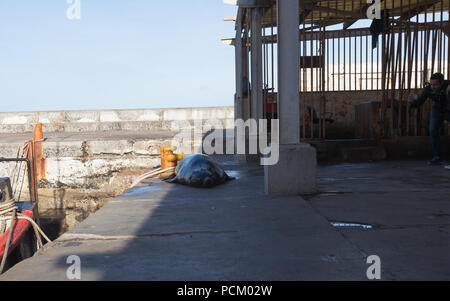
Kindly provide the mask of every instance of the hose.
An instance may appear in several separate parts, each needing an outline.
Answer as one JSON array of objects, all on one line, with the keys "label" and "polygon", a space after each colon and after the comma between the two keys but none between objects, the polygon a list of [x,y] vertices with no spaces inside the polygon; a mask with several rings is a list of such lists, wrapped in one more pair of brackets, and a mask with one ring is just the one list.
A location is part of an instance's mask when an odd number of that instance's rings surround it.
[{"label": "hose", "polygon": [[166,172],[172,171],[176,168],[175,167],[171,167],[163,170],[161,170],[161,168],[156,169],[147,173],[145,173],[139,176],[133,183],[130,188],[130,189],[134,187],[144,180]]}]

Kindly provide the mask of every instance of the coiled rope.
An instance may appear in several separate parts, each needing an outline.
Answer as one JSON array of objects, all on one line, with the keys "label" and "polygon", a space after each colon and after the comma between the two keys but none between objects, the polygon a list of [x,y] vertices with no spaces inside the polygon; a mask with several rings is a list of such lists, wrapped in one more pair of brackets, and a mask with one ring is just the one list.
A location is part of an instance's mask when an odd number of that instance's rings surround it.
[{"label": "coiled rope", "polygon": [[6,202],[0,203],[0,234],[5,233],[7,228],[6,224],[8,220],[10,221],[8,238],[6,244],[2,260],[0,267],[0,274],[2,274],[4,269],[11,241],[13,230],[14,222],[21,219],[26,220],[30,222],[34,230],[38,243],[38,249],[43,246],[41,236],[44,237],[47,242],[52,242],[45,234],[39,226],[33,219],[26,215],[17,212],[18,207],[17,206],[14,198]]}]

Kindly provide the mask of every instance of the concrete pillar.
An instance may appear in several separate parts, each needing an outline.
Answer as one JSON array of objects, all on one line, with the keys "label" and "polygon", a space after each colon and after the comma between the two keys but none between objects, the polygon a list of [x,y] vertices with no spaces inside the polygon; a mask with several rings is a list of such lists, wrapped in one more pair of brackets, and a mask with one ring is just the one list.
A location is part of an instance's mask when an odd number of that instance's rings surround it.
[{"label": "concrete pillar", "polygon": [[296,144],[300,142],[299,95],[299,86],[300,48],[298,30],[299,32],[299,6],[298,1],[292,1],[280,0],[278,3],[278,90],[278,99],[279,97],[278,107],[280,118],[280,144]]},{"label": "concrete pillar", "polygon": [[299,26],[299,2],[290,0],[277,0],[278,40],[278,105],[280,125],[279,130],[279,160],[275,165],[265,165],[265,190],[267,194],[295,195],[316,192],[316,151],[311,145],[300,143],[299,72],[299,38],[298,34]]},{"label": "concrete pillar", "polygon": [[[246,120],[250,118],[250,106],[249,99],[250,95],[249,92],[251,88],[250,86],[249,88],[249,48],[248,46],[244,44],[242,48],[241,54],[242,62],[241,60],[242,66],[242,74],[246,79],[246,87],[242,86],[241,87],[242,89],[247,91],[246,95],[243,95],[243,114],[244,118],[242,119]],[[247,43],[246,40],[243,40],[244,43]]]},{"label": "concrete pillar", "polygon": [[[239,10],[238,17],[236,21],[236,26],[235,49],[235,68],[236,76],[235,74],[236,84],[236,90],[234,108],[234,114],[235,112],[234,120],[242,119],[246,119],[244,115],[245,113],[244,109],[243,96],[243,89],[246,87],[243,87],[243,70],[242,31],[242,27],[241,14]],[[246,159],[245,154],[240,154],[236,151],[238,151],[237,129],[235,127],[234,132],[234,148],[236,156],[239,161],[245,161]]]},{"label": "concrete pillar", "polygon": [[236,77],[235,75],[236,82],[235,107],[235,119],[243,119],[243,89],[242,84],[243,80],[242,55],[242,24],[241,19],[238,15],[238,19],[236,21],[236,26],[235,49],[235,71]]},{"label": "concrete pillar", "polygon": [[262,119],[263,111],[263,82],[262,49],[262,8],[252,8],[251,15],[251,103],[251,118],[258,121]]},{"label": "concrete pillar", "polygon": [[[257,145],[258,141],[258,135],[257,135],[259,120],[263,119],[263,69],[262,62],[263,64],[262,51],[262,24],[263,12],[262,8],[256,7],[251,9],[251,19],[250,17],[251,25],[250,34],[251,46],[250,51],[251,55],[250,66],[251,71],[250,76],[250,102],[251,100],[250,109],[250,118],[257,123],[251,122],[248,138],[246,141],[247,146],[246,161],[254,161],[259,160],[258,150],[256,153],[250,153],[251,149],[250,145]],[[257,128],[252,128],[255,124]]]}]

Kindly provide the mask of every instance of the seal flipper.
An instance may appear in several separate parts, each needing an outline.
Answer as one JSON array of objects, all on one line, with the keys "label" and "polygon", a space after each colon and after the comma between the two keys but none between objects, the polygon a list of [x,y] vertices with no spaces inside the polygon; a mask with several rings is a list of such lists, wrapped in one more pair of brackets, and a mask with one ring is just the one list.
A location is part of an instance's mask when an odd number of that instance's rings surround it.
[{"label": "seal flipper", "polygon": [[174,177],[163,180],[166,181],[168,183],[178,183],[178,181],[177,176],[172,176]]},{"label": "seal flipper", "polygon": [[225,173],[226,177],[226,181],[234,180],[237,178],[227,175],[229,174]]},{"label": "seal flipper", "polygon": [[207,176],[209,177],[204,178],[202,184],[203,187],[207,187],[208,188],[214,186],[214,182],[212,178],[211,180],[211,177]]}]

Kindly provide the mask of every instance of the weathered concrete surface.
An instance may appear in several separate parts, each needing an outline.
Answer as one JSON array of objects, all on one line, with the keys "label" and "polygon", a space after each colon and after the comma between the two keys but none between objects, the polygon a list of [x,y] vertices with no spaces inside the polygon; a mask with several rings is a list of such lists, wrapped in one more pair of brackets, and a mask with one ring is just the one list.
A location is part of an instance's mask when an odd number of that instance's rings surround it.
[{"label": "weathered concrete surface", "polygon": [[[318,162],[364,162],[386,160],[430,160],[433,156],[432,148],[429,137],[423,136],[411,136],[407,137],[400,137],[389,139],[374,140],[374,139],[343,139],[311,140],[307,141],[317,149]],[[450,159],[450,137],[446,136],[441,136],[441,152],[444,159]]]},{"label": "weathered concrete surface", "polygon": [[170,130],[180,122],[188,122],[192,123],[196,120],[218,120],[224,123],[228,127],[233,127],[234,121],[234,107],[201,107],[199,108],[141,109],[117,110],[66,111],[13,112],[9,113],[0,113],[0,133],[17,133],[32,132],[35,124],[42,123],[45,125],[44,132],[93,132],[116,131],[133,131]]},{"label": "weathered concrete surface", "polygon": [[382,272],[382,279],[389,280],[450,280],[450,172],[441,166],[427,166],[425,161],[387,161],[376,163],[345,164],[332,165],[319,168],[318,186],[322,193],[312,197],[307,201],[321,215],[332,221],[373,225],[373,230],[364,230],[356,227],[343,227],[338,229],[346,239],[367,255],[377,255],[381,258]]},{"label": "weathered concrete surface", "polygon": [[[381,256],[381,280],[450,280],[450,172],[442,167],[427,167],[423,161],[410,162],[406,161],[319,166],[318,171],[318,185],[323,194],[306,196],[307,202],[299,197],[270,197],[263,194],[263,169],[258,166],[224,162],[224,166],[238,179],[212,189],[204,190],[154,181],[148,182],[128,193],[115,198],[73,230],[64,235],[39,254],[19,264],[0,277],[0,280],[66,280],[66,260],[69,255],[78,255],[81,259],[81,280],[366,280],[366,258],[370,255]],[[374,225],[373,229],[346,229],[330,227],[330,221],[357,222]]]},{"label": "weathered concrete surface", "polygon": [[317,174],[317,157],[315,148],[308,144],[303,143],[299,144],[288,144],[280,145],[279,150],[279,159],[276,164],[264,166],[265,178],[265,192],[270,195],[296,195],[316,192],[317,188],[316,184]]},{"label": "weathered concrete surface", "polygon": [[[185,150],[192,148],[193,141],[186,139],[177,139],[174,131],[158,131],[97,132],[69,133],[45,133],[46,140],[43,144],[43,153],[45,160],[45,178],[39,182],[39,209],[43,214],[52,218],[55,214],[61,216],[57,211],[64,210],[65,219],[61,221],[64,229],[69,229],[103,205],[106,199],[121,193],[129,187],[138,176],[160,164],[159,146],[166,145],[184,146]],[[0,157],[14,158],[22,155],[24,143],[32,138],[32,134],[23,134],[0,134]],[[17,177],[18,171],[16,163],[0,163],[0,176],[8,176],[14,179],[13,184],[17,188],[16,195],[22,201],[28,199],[28,186],[26,182],[22,185],[21,181],[26,178]]]},{"label": "weathered concrete surface", "polygon": [[[131,185],[134,179],[133,174],[129,172],[126,179],[121,175],[124,171],[135,171],[134,177],[160,164],[159,146],[170,145],[177,147],[183,153],[191,153],[196,150],[195,145],[201,145],[201,136],[199,141],[192,139],[186,139],[176,137],[177,132],[165,131],[127,131],[129,132],[73,133],[45,133],[46,140],[43,144],[43,153],[45,160],[45,178],[41,183],[40,187],[44,189],[51,189],[62,188],[89,191],[95,190],[110,194],[120,193],[124,187]],[[0,134],[0,157],[12,158],[22,154],[25,141],[31,140],[31,134]],[[14,174],[16,163],[1,163],[0,168],[0,174],[7,176]],[[42,209],[55,208],[59,207],[47,206],[41,202]],[[27,189],[26,184],[22,189]]]},{"label": "weathered concrete surface", "polygon": [[[90,214],[103,205],[105,199],[121,193],[130,186],[138,176],[160,164],[160,146],[174,146],[177,153],[188,154],[202,152],[202,143],[207,133],[211,128],[211,122],[202,118],[223,118],[213,125],[223,129],[223,133],[231,131],[222,128],[227,126],[227,110],[209,108],[197,111],[185,109],[161,111],[163,118],[172,120],[169,129],[158,128],[150,131],[144,126],[132,131],[128,130],[88,132],[82,127],[76,132],[48,132],[44,127],[43,155],[45,159],[43,174],[46,176],[39,181],[39,208],[41,212],[48,213],[52,219],[53,212],[62,210],[66,212],[67,229],[73,227],[74,223]],[[14,158],[22,155],[25,142],[32,139],[32,133],[0,133],[0,157]],[[28,187],[25,180],[23,186],[20,181],[26,179],[18,176],[18,165],[14,162],[0,164],[0,176],[8,176],[14,179],[15,190],[21,201],[28,200]],[[224,142],[224,150],[230,145],[234,146],[233,140],[228,133]],[[140,120],[145,118],[137,114],[124,116],[129,119],[133,116]],[[101,115],[102,111],[94,111],[89,113]],[[99,122],[106,121],[102,117]],[[75,114],[73,111],[66,114]]]},{"label": "weathered concrete surface", "polygon": [[[433,153],[431,144],[429,136],[421,136],[419,137],[399,137],[391,139],[382,139],[381,144],[385,147],[388,159],[399,159],[401,160],[407,158],[411,159],[426,158],[429,160],[433,157]],[[450,159],[450,136],[441,136],[441,153],[443,158]],[[450,123],[446,124],[450,125]]]},{"label": "weathered concrete surface", "polygon": [[[326,130],[327,138],[332,139],[344,139],[355,138],[355,133],[357,125],[356,122],[355,106],[360,103],[368,101],[376,101],[382,99],[382,90],[362,90],[360,91],[329,91],[324,93],[320,92],[310,92],[301,94],[301,98],[304,102],[306,106],[311,106],[318,112],[320,112],[320,98],[324,95],[326,100],[324,106],[325,116],[330,117],[335,121],[332,124],[326,123]],[[317,133],[315,137],[318,137]]]},{"label": "weathered concrete surface", "polygon": [[383,145],[376,140],[362,139],[328,139],[326,140],[316,140],[308,141],[311,145],[315,147],[317,154],[317,158],[319,162],[361,162],[374,161],[386,158],[386,152],[383,148]]},{"label": "weathered concrete surface", "polygon": [[238,179],[212,189],[199,189],[156,181],[150,182],[114,199],[71,231],[65,234],[39,254],[19,264],[2,276],[0,280],[66,280],[66,260],[69,255],[78,255],[81,259],[81,280],[310,280],[314,279],[347,280],[365,280],[365,259],[357,249],[329,225],[328,221],[318,214],[299,196],[287,197],[271,197],[264,194],[263,169],[256,165],[240,165],[234,162],[224,162],[224,168]]}]

